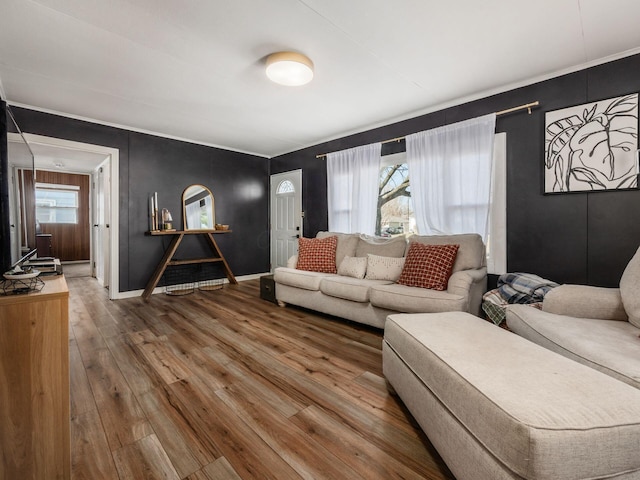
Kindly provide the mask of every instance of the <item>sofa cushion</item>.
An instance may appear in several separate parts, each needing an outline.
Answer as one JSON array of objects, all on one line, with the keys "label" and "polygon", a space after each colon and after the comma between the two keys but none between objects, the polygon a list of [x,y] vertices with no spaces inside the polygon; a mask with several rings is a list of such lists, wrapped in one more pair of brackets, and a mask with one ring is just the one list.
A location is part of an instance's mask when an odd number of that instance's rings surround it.
[{"label": "sofa cushion", "polygon": [[336,268],[340,265],[345,256],[356,256],[356,249],[359,239],[359,234],[350,234],[321,231],[317,233],[316,238],[323,239],[332,236],[337,236],[336,259]]},{"label": "sofa cushion", "polygon": [[625,310],[631,323],[640,329],[640,247],[629,263],[624,271],[620,281],[620,292]]},{"label": "sofa cushion", "polygon": [[548,349],[607,374],[640,389],[640,330],[628,322],[609,320],[582,318],[554,314],[518,305],[512,305],[507,308],[506,318],[508,327],[517,334]]},{"label": "sofa cushion", "polygon": [[367,265],[365,278],[372,280],[386,280],[396,282],[401,275],[405,260],[405,257],[388,257],[369,254],[367,256]]},{"label": "sofa cushion", "polygon": [[357,257],[345,256],[338,268],[338,274],[342,276],[346,276],[351,277],[358,279],[364,278],[367,270],[367,259],[362,257]]},{"label": "sofa cushion", "polygon": [[451,275],[459,245],[424,245],[413,241],[410,245],[402,272],[398,281],[399,284],[437,290],[446,290],[448,281]]},{"label": "sofa cushion", "polygon": [[383,285],[391,283],[390,281],[358,279],[348,277],[334,276],[336,277],[324,278],[320,284],[320,291],[326,295],[361,303],[369,302],[370,296],[370,287],[378,285]]},{"label": "sofa cushion", "polygon": [[[432,315],[389,315],[385,327],[385,346],[395,353],[428,390],[437,398],[466,431],[511,473],[500,478],[522,478],[536,480],[616,478],[636,478],[640,470],[640,391],[590,368],[565,358],[469,314],[450,312]],[[424,394],[420,390],[404,394]],[[529,307],[523,306],[519,308],[536,311]],[[420,404],[412,399],[409,404]]]},{"label": "sofa cushion", "polygon": [[330,236],[322,239],[314,238],[299,238],[298,260],[296,266],[297,269],[301,270],[326,273],[336,273],[336,258],[337,236]]},{"label": "sofa cushion", "polygon": [[477,269],[486,265],[485,248],[484,244],[480,235],[476,234],[458,234],[454,235],[416,235],[409,237],[409,245],[407,245],[407,253],[411,242],[417,242],[423,244],[434,245],[455,244],[459,245],[458,253],[453,268],[453,272],[470,269]]},{"label": "sofa cushion", "polygon": [[403,257],[406,249],[406,239],[402,236],[388,239],[388,238],[375,237],[364,235],[360,235],[355,255],[359,257],[365,257],[369,254],[390,257]]},{"label": "sofa cushion", "polygon": [[320,291],[320,283],[322,279],[331,276],[336,276],[333,274],[321,273],[283,267],[277,267],[274,272],[274,279],[276,283],[287,285],[307,290],[316,291]]},{"label": "sofa cushion", "polygon": [[400,312],[431,312],[464,311],[468,308],[468,300],[467,296],[454,294],[444,291],[439,291],[415,287],[411,287],[395,284],[372,286],[370,293],[370,300],[372,305],[377,307]]}]

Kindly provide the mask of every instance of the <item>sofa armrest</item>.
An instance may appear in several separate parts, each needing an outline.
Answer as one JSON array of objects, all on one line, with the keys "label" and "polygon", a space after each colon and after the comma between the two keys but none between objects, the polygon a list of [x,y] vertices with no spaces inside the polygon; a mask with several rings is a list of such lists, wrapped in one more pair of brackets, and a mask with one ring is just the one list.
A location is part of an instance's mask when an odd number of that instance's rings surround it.
[{"label": "sofa armrest", "polygon": [[447,290],[448,293],[467,296],[473,284],[484,281],[487,275],[487,271],[486,267],[478,269],[461,270],[452,274],[449,280]]},{"label": "sofa armrest", "polygon": [[478,269],[473,269],[463,270],[453,273],[449,280],[447,292],[465,297],[467,300],[467,306],[466,311],[477,316],[481,315],[482,294],[486,291],[487,283],[487,267],[482,267]]},{"label": "sofa armrest", "polygon": [[287,260],[287,268],[291,268],[295,269],[297,265],[298,255],[296,254],[292,256]]},{"label": "sofa armrest", "polygon": [[546,294],[543,303],[543,311],[556,314],[582,318],[586,318],[610,320],[629,320],[624,309],[619,289],[567,284],[556,287]]}]

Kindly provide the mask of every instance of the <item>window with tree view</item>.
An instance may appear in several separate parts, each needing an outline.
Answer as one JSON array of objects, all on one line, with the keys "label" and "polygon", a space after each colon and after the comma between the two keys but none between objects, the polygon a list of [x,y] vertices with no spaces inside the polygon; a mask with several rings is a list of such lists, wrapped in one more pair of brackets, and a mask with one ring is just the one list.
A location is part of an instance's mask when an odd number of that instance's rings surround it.
[{"label": "window with tree view", "polygon": [[394,158],[383,158],[380,176],[376,223],[376,235],[387,237],[417,233],[411,198],[410,183],[408,165],[404,163],[388,164],[403,160],[404,154],[388,155]]}]

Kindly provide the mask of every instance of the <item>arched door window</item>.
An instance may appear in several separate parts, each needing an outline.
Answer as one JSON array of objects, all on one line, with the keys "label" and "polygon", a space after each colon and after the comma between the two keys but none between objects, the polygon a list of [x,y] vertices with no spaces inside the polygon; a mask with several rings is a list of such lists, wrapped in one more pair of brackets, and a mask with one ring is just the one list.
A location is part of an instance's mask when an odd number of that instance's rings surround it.
[{"label": "arched door window", "polygon": [[277,195],[285,194],[290,193],[295,193],[295,188],[292,182],[288,180],[283,180],[278,186],[276,192]]}]

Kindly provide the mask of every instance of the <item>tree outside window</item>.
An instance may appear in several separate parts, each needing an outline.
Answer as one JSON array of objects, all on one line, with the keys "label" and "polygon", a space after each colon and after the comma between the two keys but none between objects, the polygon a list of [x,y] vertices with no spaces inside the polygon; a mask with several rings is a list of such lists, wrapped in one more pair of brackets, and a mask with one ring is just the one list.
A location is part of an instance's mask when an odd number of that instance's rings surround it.
[{"label": "tree outside window", "polygon": [[388,237],[416,233],[415,220],[412,207],[408,165],[404,164],[386,165],[381,168],[376,223],[376,235]]}]

